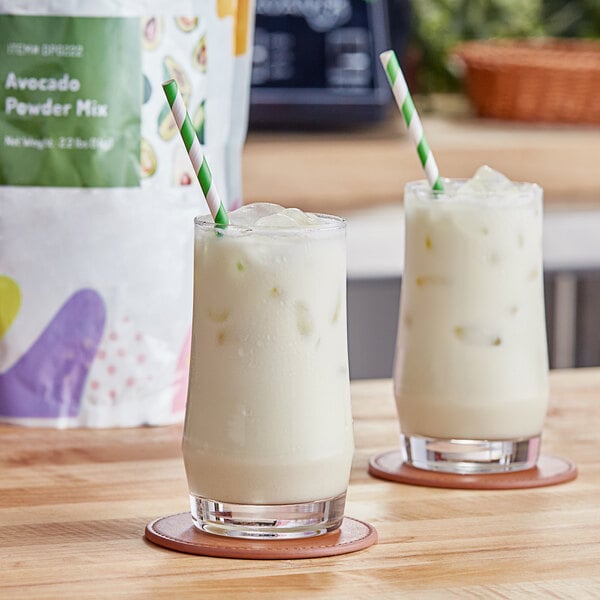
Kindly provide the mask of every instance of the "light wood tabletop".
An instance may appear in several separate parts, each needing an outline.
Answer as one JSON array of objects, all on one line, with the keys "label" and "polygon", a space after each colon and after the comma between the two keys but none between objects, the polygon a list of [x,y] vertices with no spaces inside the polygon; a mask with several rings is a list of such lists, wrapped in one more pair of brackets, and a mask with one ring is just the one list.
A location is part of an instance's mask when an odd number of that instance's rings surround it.
[{"label": "light wood tabletop", "polygon": [[553,487],[508,491],[474,491],[435,489],[397,484],[372,478],[366,473],[369,456],[397,446],[399,440],[391,384],[388,380],[352,382],[356,448],[346,514],[371,522],[379,531],[379,543],[364,551],[330,558],[272,561],[220,559],[180,554],[152,545],[143,538],[144,525],[154,518],[187,509],[187,492],[180,449],[181,426],[112,430],[47,430],[0,426],[0,599],[173,598],[325,598],[329,599],[398,598],[600,598],[600,369],[551,372],[551,404],[543,437],[542,452],[569,457],[579,465],[577,480]]}]

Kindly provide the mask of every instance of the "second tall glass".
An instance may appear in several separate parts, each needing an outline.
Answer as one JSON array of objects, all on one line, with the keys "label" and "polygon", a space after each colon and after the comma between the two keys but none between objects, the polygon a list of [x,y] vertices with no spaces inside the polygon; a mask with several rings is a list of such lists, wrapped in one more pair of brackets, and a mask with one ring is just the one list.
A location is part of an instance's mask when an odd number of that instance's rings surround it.
[{"label": "second tall glass", "polygon": [[458,193],[464,182],[446,181],[447,193],[432,191],[425,182],[409,183],[405,189],[406,246],[394,380],[395,392],[406,462],[419,468],[459,473],[486,473],[526,469],[536,464],[548,397],[548,370],[543,289],[542,248],[542,189],[535,184],[514,184],[509,192],[466,194]]}]

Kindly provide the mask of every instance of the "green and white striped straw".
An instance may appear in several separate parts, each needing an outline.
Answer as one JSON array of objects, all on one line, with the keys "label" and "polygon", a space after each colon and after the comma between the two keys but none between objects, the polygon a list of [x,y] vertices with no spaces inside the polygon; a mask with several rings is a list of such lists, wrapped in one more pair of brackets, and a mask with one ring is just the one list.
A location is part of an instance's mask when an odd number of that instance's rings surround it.
[{"label": "green and white striped straw", "polygon": [[416,147],[422,165],[429,183],[433,189],[443,191],[444,187],[439,174],[439,169],[427,142],[419,116],[416,110],[405,79],[394,51],[389,50],[380,54],[380,59],[384,68],[398,106],[408,128],[409,136]]},{"label": "green and white striped straw", "polygon": [[167,100],[191,161],[211,213],[217,226],[224,228],[229,224],[229,218],[215,186],[212,175],[193,126],[177,84],[175,80],[171,79],[162,84]]}]

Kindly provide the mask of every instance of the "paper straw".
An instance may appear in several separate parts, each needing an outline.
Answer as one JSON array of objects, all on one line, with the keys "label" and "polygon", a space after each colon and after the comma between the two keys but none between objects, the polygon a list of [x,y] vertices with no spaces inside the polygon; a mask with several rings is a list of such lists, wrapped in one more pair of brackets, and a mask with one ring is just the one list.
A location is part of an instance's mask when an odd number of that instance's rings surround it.
[{"label": "paper straw", "polygon": [[406,124],[411,140],[416,147],[419,157],[429,183],[433,189],[443,191],[444,187],[439,174],[439,169],[427,142],[419,116],[416,110],[405,79],[394,51],[389,50],[380,54],[380,59],[389,81],[397,104]]},{"label": "paper straw", "polygon": [[229,223],[229,218],[218,193],[213,180],[212,174],[202,150],[191,120],[182,97],[175,80],[171,79],[162,84],[167,100],[180,133],[209,208],[216,224],[221,227],[226,227]]}]

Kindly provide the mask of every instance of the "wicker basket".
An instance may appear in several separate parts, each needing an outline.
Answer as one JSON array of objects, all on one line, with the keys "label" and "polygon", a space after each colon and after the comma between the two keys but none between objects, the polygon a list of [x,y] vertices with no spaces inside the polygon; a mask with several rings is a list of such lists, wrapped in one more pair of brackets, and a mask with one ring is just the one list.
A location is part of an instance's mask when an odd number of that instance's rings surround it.
[{"label": "wicker basket", "polygon": [[464,63],[467,93],[479,116],[524,121],[600,124],[600,41],[566,40],[520,41],[498,40],[463,43],[454,49],[452,54]]}]

